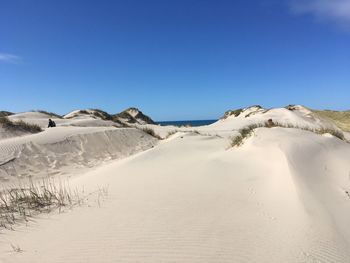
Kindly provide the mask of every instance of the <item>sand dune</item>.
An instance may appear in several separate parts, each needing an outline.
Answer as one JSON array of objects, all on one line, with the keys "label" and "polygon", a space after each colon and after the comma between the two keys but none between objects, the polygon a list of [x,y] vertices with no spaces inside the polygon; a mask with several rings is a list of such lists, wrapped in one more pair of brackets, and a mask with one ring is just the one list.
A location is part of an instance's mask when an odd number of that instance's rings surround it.
[{"label": "sand dune", "polygon": [[[35,144],[38,150],[27,152],[22,151],[22,160],[36,152],[43,151],[42,156],[51,156],[71,165],[91,161],[93,166],[115,153],[119,159],[94,169],[85,170],[82,176],[74,176],[69,180],[72,187],[83,187],[88,192],[95,191],[97,186],[109,186],[108,198],[99,206],[92,197],[86,205],[61,213],[41,214],[34,222],[16,227],[16,231],[3,231],[0,241],[0,262],[229,262],[334,262],[345,263],[350,262],[350,232],[348,226],[350,218],[350,161],[350,144],[329,134],[322,134],[296,128],[259,128],[238,147],[230,147],[230,141],[242,127],[271,118],[275,121],[291,123],[299,127],[307,126],[311,128],[330,127],[334,128],[332,124],[319,119],[302,107],[295,110],[279,109],[267,111],[247,109],[239,116],[230,116],[209,126],[192,128],[162,127],[155,125],[146,125],[164,136],[175,128],[178,132],[159,142],[137,129],[66,127],[48,130],[39,134],[0,141],[2,154],[9,156],[9,146]],[[37,163],[31,161],[23,162],[36,168],[43,161],[39,158]],[[61,146],[62,138],[71,138],[71,143]],[[23,252],[14,252],[10,244],[19,246]],[[119,158],[136,152],[137,154],[121,159]],[[60,156],[60,146],[66,154]],[[57,167],[57,171],[64,171],[63,167]],[[80,155],[87,155],[82,159],[76,157]],[[73,168],[70,175],[77,173]]]},{"label": "sand dune", "polygon": [[113,127],[109,128],[103,127],[59,127],[47,130],[38,134],[24,136],[17,138],[12,138],[4,140],[0,140],[0,179],[13,181],[14,178],[23,177],[32,177],[37,178],[62,174],[70,175],[83,170],[89,167],[95,167],[103,162],[128,156],[134,153],[153,147],[157,143],[156,139],[141,131],[136,129],[130,128],[117,129]]}]

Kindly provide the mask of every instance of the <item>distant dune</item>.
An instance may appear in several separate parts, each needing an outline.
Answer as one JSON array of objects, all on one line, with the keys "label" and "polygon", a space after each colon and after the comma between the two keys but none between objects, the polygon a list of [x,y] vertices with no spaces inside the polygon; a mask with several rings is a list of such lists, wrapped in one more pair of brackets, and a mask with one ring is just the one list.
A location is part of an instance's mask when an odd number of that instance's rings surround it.
[{"label": "distant dune", "polygon": [[4,117],[12,115],[13,113],[6,111],[0,111],[0,117]]}]

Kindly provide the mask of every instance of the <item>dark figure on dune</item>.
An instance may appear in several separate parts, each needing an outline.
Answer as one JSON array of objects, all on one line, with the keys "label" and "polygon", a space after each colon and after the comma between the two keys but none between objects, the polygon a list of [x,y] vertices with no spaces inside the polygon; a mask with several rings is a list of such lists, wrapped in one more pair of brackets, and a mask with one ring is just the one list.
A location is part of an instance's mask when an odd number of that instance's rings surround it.
[{"label": "dark figure on dune", "polygon": [[52,127],[56,127],[56,124],[53,120],[49,119],[49,121],[48,128]]}]

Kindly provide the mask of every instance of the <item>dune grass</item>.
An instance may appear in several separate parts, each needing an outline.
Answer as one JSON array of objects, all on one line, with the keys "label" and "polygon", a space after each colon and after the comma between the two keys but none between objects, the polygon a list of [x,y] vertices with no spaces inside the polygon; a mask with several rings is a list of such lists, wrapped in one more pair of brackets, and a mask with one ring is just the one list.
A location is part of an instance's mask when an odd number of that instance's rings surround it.
[{"label": "dune grass", "polygon": [[255,125],[250,125],[244,128],[239,130],[239,135],[236,136],[232,138],[231,145],[233,147],[238,147],[244,144],[244,139],[245,139],[251,136],[253,132],[256,128],[263,127],[265,127],[259,124],[253,124]]},{"label": "dune grass", "polygon": [[71,206],[82,204],[83,199],[78,191],[72,191],[67,183],[57,182],[52,179],[45,179],[40,182],[31,182],[22,186],[6,188],[0,191],[0,228],[12,229],[12,226],[21,222],[28,222],[31,217],[44,212],[50,212],[56,209],[60,211],[65,207],[73,207]]},{"label": "dune grass", "polygon": [[225,119],[229,117],[230,116],[235,115],[233,116],[238,117],[243,111],[243,109],[241,108],[239,109],[238,109],[226,111],[224,115],[221,119]]},{"label": "dune grass", "polygon": [[42,128],[39,126],[35,124],[30,124],[25,122],[21,120],[17,121],[13,121],[11,120],[7,117],[0,117],[0,124],[2,127],[11,131],[12,130],[23,131],[33,133],[37,133],[42,131]]},{"label": "dune grass", "polygon": [[45,114],[50,116],[53,117],[60,119],[64,118],[60,115],[53,112],[49,112],[44,110],[34,110],[34,112],[37,112]]},{"label": "dune grass", "polygon": [[142,131],[146,133],[159,140],[162,140],[162,137],[157,134],[154,130],[154,129],[148,127],[144,127],[140,129],[142,130]]},{"label": "dune grass", "polygon": [[274,127],[289,128],[299,129],[311,132],[322,135],[328,133],[341,140],[346,141],[344,134],[339,130],[331,128],[323,128],[315,129],[308,127],[302,127],[291,124],[284,124],[276,122],[272,122],[272,120],[261,123],[260,123],[249,125],[239,130],[239,135],[236,136],[232,138],[231,142],[231,146],[234,147],[238,147],[242,145],[243,145],[245,139],[249,137],[253,134],[255,129],[263,127],[270,128]]}]

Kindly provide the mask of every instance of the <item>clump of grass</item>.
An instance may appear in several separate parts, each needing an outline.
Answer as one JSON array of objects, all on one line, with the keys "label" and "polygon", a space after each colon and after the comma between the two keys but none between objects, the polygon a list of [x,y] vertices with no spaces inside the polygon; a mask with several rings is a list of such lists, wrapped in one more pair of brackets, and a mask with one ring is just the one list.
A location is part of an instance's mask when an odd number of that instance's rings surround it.
[{"label": "clump of grass", "polygon": [[230,115],[235,115],[233,116],[238,117],[243,111],[243,109],[238,109],[231,111]]},{"label": "clump of grass", "polygon": [[257,111],[253,111],[246,115],[245,114],[245,118],[251,117],[251,116],[259,113],[264,114],[268,112],[270,110],[268,109],[264,109],[259,105],[254,106],[252,107],[257,107],[258,109]]},{"label": "clump of grass", "polygon": [[37,133],[42,131],[42,128],[39,126],[35,124],[31,124],[27,123],[22,120],[16,121],[12,121],[7,117],[0,117],[0,125],[4,128],[10,130],[18,130],[33,133]]},{"label": "clump of grass", "polygon": [[233,147],[237,146],[237,147],[242,145],[244,143],[244,139],[250,137],[255,129],[261,127],[263,127],[263,124],[253,124],[239,130],[239,135],[235,136],[232,140],[231,142],[231,146]]},{"label": "clump of grass", "polygon": [[237,147],[242,145],[243,144],[243,140],[244,138],[240,135],[236,135],[238,136],[233,137],[231,141],[231,147],[236,147],[237,145]]},{"label": "clump of grass", "polygon": [[86,110],[80,110],[79,113],[88,115],[90,113]]},{"label": "clump of grass", "polygon": [[91,109],[92,113],[93,116],[94,114],[94,116],[102,119],[103,120],[113,120],[112,114],[111,116],[109,113],[108,113],[102,110],[98,109]]},{"label": "clump of grass", "polygon": [[142,131],[152,136],[153,137],[158,139],[161,140],[162,138],[156,133],[155,132],[152,128],[146,127],[140,129],[142,130]]},{"label": "clump of grass", "polygon": [[13,225],[23,221],[28,222],[31,217],[40,213],[53,211],[55,209],[59,209],[60,212],[65,207],[71,207],[82,203],[83,199],[77,191],[72,192],[67,184],[61,183],[63,182],[58,183],[51,179],[46,179],[41,182],[36,182],[38,183],[31,182],[27,185],[19,187],[4,189],[0,192],[0,228],[12,229]]},{"label": "clump of grass", "polygon": [[233,116],[238,117],[243,111],[243,109],[239,108],[241,109],[232,110],[228,110],[230,111],[225,112],[224,117],[221,119],[225,119],[230,116],[235,115]]}]

